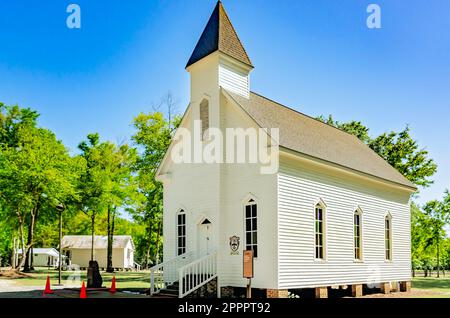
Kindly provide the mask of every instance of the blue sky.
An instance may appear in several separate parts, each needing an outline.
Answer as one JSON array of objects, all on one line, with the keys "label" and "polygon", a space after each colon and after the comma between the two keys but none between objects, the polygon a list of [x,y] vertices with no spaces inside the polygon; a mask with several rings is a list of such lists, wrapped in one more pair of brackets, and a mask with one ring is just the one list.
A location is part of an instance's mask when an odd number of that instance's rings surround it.
[{"label": "blue sky", "polygon": [[[223,0],[224,5],[255,66],[251,82],[252,90],[312,116],[332,114],[338,120],[360,120],[370,127],[373,136],[389,130],[401,130],[409,123],[413,135],[430,153],[439,166],[434,185],[421,193],[420,202],[439,197],[450,184],[450,150],[447,133],[450,123],[450,2],[446,0],[418,1],[308,0]],[[215,0],[135,0],[127,2],[119,0],[47,0],[0,1],[0,102],[35,108],[41,113],[40,124],[51,129],[75,152],[77,144],[90,132],[99,132],[104,139],[119,142],[127,141],[133,132],[130,122],[138,113],[152,111],[151,104],[170,91],[178,103],[179,112],[184,111],[189,99],[189,77],[184,67],[215,5]],[[382,10],[382,29],[369,30],[366,25],[366,8],[371,3],[378,3]],[[66,28],[66,8],[71,2],[81,6],[81,30]]]}]

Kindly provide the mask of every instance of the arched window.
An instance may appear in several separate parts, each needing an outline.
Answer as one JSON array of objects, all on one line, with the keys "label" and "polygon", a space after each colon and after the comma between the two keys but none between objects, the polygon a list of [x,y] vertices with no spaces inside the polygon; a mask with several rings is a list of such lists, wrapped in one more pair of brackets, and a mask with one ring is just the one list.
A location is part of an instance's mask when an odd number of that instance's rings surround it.
[{"label": "arched window", "polygon": [[390,214],[388,214],[385,218],[385,258],[388,262],[392,260],[392,218]]},{"label": "arched window", "polygon": [[315,210],[315,258],[319,260],[321,260],[325,259],[325,239],[326,241],[325,232],[325,206],[320,203],[316,205]]},{"label": "arched window", "polygon": [[354,213],[354,256],[355,260],[362,260],[362,214],[361,212],[358,208]]},{"label": "arched window", "polygon": [[201,140],[203,141],[208,139],[207,131],[209,128],[209,103],[207,99],[204,99],[200,104],[200,118],[202,127],[201,131],[202,137],[201,135]]},{"label": "arched window", "polygon": [[253,254],[255,258],[258,256],[257,228],[257,206],[256,202],[251,198],[245,205],[245,230],[246,246],[246,250],[253,250]]},{"label": "arched window", "polygon": [[182,255],[186,253],[186,214],[184,210],[180,210],[177,214],[177,256]]}]

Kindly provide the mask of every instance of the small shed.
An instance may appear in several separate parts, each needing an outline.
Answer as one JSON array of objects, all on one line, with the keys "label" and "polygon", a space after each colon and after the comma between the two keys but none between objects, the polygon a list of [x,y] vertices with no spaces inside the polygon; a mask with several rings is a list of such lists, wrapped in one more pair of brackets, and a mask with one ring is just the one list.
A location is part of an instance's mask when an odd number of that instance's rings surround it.
[{"label": "small shed", "polygon": [[[69,265],[77,265],[81,268],[87,268],[91,257],[92,236],[88,235],[69,235],[62,238],[62,248],[63,252],[69,259]],[[112,264],[114,269],[132,269],[134,266],[134,253],[135,247],[131,236],[127,235],[118,235],[113,238]],[[107,266],[107,236],[97,236],[94,237],[94,258],[98,263],[100,268],[105,269]]]},{"label": "small shed", "polygon": [[[38,267],[57,267],[59,262],[59,255],[58,251],[54,248],[32,248],[31,251],[33,255],[33,266]],[[22,249],[18,249],[16,254],[19,259],[22,254]],[[63,256],[63,260],[65,258],[64,254]],[[63,263],[64,265],[64,260]]]}]

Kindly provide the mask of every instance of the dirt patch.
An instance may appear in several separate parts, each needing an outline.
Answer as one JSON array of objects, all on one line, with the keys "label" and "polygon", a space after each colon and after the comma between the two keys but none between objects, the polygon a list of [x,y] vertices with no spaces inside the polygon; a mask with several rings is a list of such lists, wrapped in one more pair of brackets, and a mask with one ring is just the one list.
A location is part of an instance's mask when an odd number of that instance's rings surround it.
[{"label": "dirt patch", "polygon": [[13,269],[8,269],[10,270],[1,270],[0,273],[0,278],[16,279],[19,278],[28,278],[33,276],[21,272]]}]

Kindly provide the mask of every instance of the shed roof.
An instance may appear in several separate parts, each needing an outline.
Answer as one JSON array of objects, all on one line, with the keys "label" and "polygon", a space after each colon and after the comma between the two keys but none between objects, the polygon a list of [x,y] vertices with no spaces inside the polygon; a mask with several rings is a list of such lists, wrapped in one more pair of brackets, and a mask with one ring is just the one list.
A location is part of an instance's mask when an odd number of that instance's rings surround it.
[{"label": "shed roof", "polygon": [[[89,235],[68,235],[63,237],[62,242],[62,249],[90,249],[92,242],[92,237]],[[113,239],[113,248],[125,248],[130,241],[133,249],[134,249],[133,241],[131,236],[127,235],[115,235]],[[106,236],[100,236],[96,235],[94,238],[94,249],[106,249],[108,240]]]},{"label": "shed roof", "polygon": [[313,118],[252,92],[248,99],[229,91],[225,90],[242,109],[262,128],[279,128],[280,146],[310,156],[386,180],[411,188],[416,189],[415,185],[407,179],[386,161],[355,136]]}]

